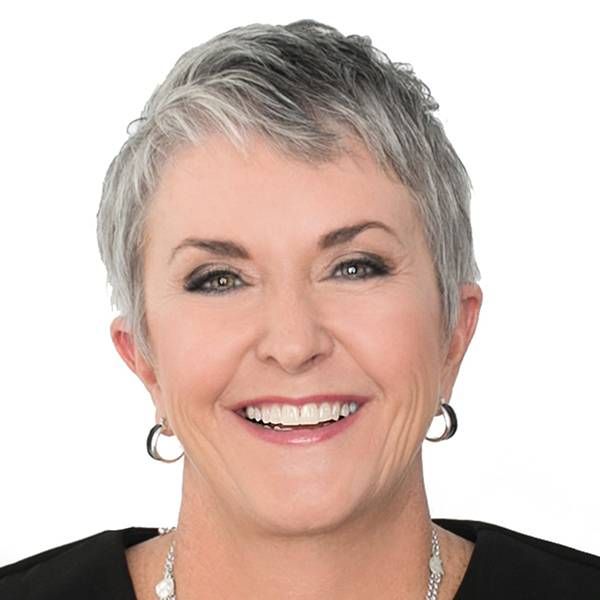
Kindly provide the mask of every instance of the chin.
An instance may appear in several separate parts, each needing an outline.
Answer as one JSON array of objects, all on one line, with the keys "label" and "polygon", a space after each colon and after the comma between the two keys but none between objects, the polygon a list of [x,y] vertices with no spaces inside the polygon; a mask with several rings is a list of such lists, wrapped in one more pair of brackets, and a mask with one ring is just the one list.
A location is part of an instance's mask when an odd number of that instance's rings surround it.
[{"label": "chin", "polygon": [[[264,530],[283,535],[295,535],[324,533],[334,530],[355,515],[362,503],[359,497],[355,498],[349,491],[351,487],[350,481],[346,486],[325,484],[321,481],[312,485],[296,486],[282,485],[275,488],[261,487],[260,496],[254,497],[250,509],[256,520]],[[245,496],[247,504],[250,497],[249,493]]]},{"label": "chin", "polygon": [[277,513],[267,512],[261,514],[257,517],[261,529],[270,533],[287,537],[300,536],[311,536],[328,533],[337,529],[350,519],[354,511],[346,504],[345,506],[327,507],[320,506],[316,507],[308,507],[298,506],[291,508],[279,509]]}]

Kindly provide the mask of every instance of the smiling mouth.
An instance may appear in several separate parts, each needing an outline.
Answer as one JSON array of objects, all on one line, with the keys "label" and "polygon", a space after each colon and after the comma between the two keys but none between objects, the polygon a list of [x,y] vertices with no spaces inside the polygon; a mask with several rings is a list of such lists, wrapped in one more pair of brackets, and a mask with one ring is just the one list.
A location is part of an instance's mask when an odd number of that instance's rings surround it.
[{"label": "smiling mouth", "polygon": [[357,410],[347,416],[340,415],[338,419],[332,419],[315,424],[302,424],[294,425],[272,424],[266,424],[261,421],[256,421],[247,417],[243,410],[235,411],[240,417],[257,427],[269,429],[275,431],[292,431],[306,429],[322,429],[339,422],[359,412],[361,408],[360,405]]}]

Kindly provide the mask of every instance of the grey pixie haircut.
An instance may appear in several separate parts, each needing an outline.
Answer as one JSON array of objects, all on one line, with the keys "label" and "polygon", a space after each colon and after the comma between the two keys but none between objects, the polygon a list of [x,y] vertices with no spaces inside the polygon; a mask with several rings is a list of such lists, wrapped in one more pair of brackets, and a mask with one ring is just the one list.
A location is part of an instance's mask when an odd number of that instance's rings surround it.
[{"label": "grey pixie haircut", "polygon": [[231,29],[184,53],[149,98],[139,118],[129,123],[128,137],[106,172],[97,219],[97,234],[100,253],[107,270],[107,281],[112,287],[111,303],[123,316],[141,355],[150,365],[154,363],[145,310],[143,271],[143,252],[146,242],[144,221],[164,163],[177,148],[200,143],[210,134],[223,134],[243,153],[247,134],[258,133],[283,155],[313,163],[331,161],[350,151],[343,139],[359,139],[385,173],[407,185],[433,261],[441,300],[444,344],[449,341],[459,317],[461,284],[478,281],[480,274],[474,255],[469,211],[471,183],[465,168],[445,134],[442,123],[432,114],[439,106],[424,83],[417,78],[410,63],[391,62],[387,55],[373,46],[369,36],[343,35],[333,27],[311,20],[300,20],[284,26],[256,24]]}]

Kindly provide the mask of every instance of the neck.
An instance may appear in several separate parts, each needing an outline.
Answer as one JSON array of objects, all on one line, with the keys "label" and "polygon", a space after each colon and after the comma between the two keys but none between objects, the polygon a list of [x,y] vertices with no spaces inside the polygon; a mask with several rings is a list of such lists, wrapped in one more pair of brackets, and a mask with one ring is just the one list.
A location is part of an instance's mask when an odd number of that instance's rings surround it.
[{"label": "neck", "polygon": [[326,530],[299,533],[258,527],[248,514],[240,516],[240,511],[229,510],[208,490],[206,482],[193,472],[193,466],[186,464],[184,471],[182,502],[177,526],[174,570],[177,594],[183,597],[221,598],[225,600],[241,598],[268,600],[279,600],[283,597],[307,600],[357,600],[375,596],[379,600],[425,597],[429,575],[428,563],[431,553],[431,523],[423,481],[422,460],[420,450],[401,483],[395,489],[379,494],[382,498],[377,504],[372,498]]}]

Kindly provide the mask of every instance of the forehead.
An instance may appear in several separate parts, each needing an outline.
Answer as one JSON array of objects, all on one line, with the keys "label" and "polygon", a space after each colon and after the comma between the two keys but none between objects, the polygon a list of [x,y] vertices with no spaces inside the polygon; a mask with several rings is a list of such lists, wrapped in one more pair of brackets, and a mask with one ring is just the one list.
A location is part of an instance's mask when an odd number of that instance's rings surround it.
[{"label": "forehead", "polygon": [[362,144],[348,140],[349,152],[332,161],[315,164],[288,157],[273,149],[267,141],[259,136],[250,137],[243,155],[225,136],[215,135],[206,139],[201,145],[184,147],[172,154],[163,167],[159,183],[151,201],[146,227],[147,246],[164,251],[177,245],[183,238],[192,236],[234,237],[242,243],[246,240],[249,246],[268,241],[289,247],[296,241],[300,244],[313,243],[323,232],[363,220],[379,220],[389,225],[404,239],[409,239],[414,232],[416,221],[409,190],[401,183],[386,176]]}]

